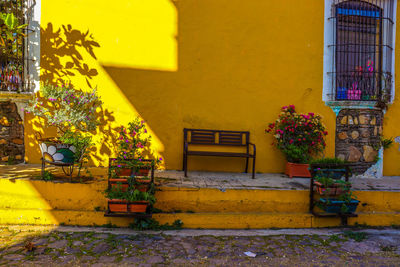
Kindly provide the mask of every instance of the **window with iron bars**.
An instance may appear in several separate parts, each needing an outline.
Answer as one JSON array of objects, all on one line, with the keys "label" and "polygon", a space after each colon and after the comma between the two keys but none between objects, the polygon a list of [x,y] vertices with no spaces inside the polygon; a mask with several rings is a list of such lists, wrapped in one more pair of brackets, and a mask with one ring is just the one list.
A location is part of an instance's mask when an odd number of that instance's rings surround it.
[{"label": "window with iron bars", "polygon": [[22,25],[28,22],[28,0],[0,0],[0,11],[2,14],[2,18],[0,18],[0,29],[1,27],[0,40],[0,92],[30,92],[29,71],[27,61],[28,60],[27,39],[27,35],[28,31],[27,27]]},{"label": "window with iron bars", "polygon": [[390,101],[392,86],[393,52],[394,4],[393,0],[344,1],[334,0],[331,11],[332,15],[330,19],[333,28],[332,33],[332,43],[329,47],[334,48],[332,66],[330,71],[332,86],[331,99],[339,101]]}]

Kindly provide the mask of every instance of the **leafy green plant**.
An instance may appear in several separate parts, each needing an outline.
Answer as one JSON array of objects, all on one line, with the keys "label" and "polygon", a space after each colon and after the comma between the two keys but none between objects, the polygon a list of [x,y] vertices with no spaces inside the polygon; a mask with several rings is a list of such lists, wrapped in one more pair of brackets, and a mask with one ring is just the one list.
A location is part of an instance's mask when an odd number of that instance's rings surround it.
[{"label": "leafy green plant", "polygon": [[19,22],[23,20],[12,13],[5,13],[1,12],[0,15],[1,34],[0,35],[0,46],[2,54],[9,55],[22,54],[23,37],[25,37],[24,30],[28,25]]},{"label": "leafy green plant", "polygon": [[122,189],[122,185],[121,183],[117,183],[117,185],[109,188],[104,192],[105,196],[109,199],[125,199],[126,197],[126,192]]},{"label": "leafy green plant", "polygon": [[381,137],[381,140],[380,140],[382,148],[384,149],[388,149],[389,148],[393,145],[394,139],[392,138],[385,138]]},{"label": "leafy green plant", "polygon": [[42,174],[42,179],[45,181],[50,181],[54,180],[54,176],[51,172],[47,171],[44,171],[43,176]]},{"label": "leafy green plant", "polygon": [[79,132],[75,132],[68,130],[59,138],[62,143],[69,144],[73,145],[76,149],[76,153],[74,154],[74,158],[75,162],[78,162],[83,159],[86,161],[88,160],[88,151],[86,148],[93,144],[91,143],[92,137],[87,135],[83,135],[83,134]]},{"label": "leafy green plant", "polygon": [[342,165],[348,163],[347,161],[334,157],[334,158],[325,157],[325,158],[314,159],[309,162],[311,164],[327,164],[338,165]]},{"label": "leafy green plant", "polygon": [[86,92],[75,88],[68,84],[59,86],[52,85],[52,84],[45,83],[41,85],[40,92],[42,98],[36,98],[30,101],[26,111],[40,117],[44,118],[48,124],[57,127],[60,133],[64,134],[68,131],[90,132],[95,130],[99,123],[96,114],[96,109],[102,105],[102,102],[97,94],[97,90],[95,89]]},{"label": "leafy green plant", "polygon": [[347,213],[349,211],[349,207],[348,205],[352,202],[350,201],[355,200],[358,198],[351,192],[353,191],[348,191],[346,192],[345,192],[339,196],[338,197],[337,199],[344,202],[341,207],[341,212],[343,213]]},{"label": "leafy green plant", "polygon": [[148,201],[151,205],[155,203],[156,201],[156,199],[154,195],[148,192],[143,192],[136,189],[137,190],[131,191],[127,191],[125,194],[124,199],[125,199],[131,202],[140,201]]},{"label": "leafy green plant", "polygon": [[356,241],[356,242],[360,242],[366,239],[367,237],[367,233],[363,232],[344,231],[343,234],[344,236],[352,239]]},{"label": "leafy green plant", "polygon": [[274,136],[275,140],[274,144],[281,150],[289,162],[298,163],[308,163],[310,159],[323,151],[326,145],[324,137],[328,134],[320,116],[313,113],[301,114],[296,113],[295,106],[293,105],[281,107],[281,112],[278,118],[274,123],[270,123],[265,131],[272,134]]},{"label": "leafy green plant", "polygon": [[32,113],[36,116],[43,118],[48,125],[56,127],[59,137],[43,139],[39,140],[73,145],[75,149],[73,161],[75,163],[79,162],[84,163],[88,161],[88,148],[92,145],[91,141],[91,137],[89,132],[93,132],[99,124],[96,114],[96,109],[100,107],[102,103],[95,89],[89,92],[76,89],[69,85],[57,86],[45,83],[41,85],[39,93],[41,96],[30,101],[26,110],[27,113]]},{"label": "leafy green plant", "polygon": [[135,218],[134,222],[129,225],[130,228],[134,230],[178,230],[182,228],[183,224],[184,223],[180,220],[175,220],[171,225],[167,223],[165,224],[160,225],[160,223],[154,219],[152,218],[142,218],[144,219]]},{"label": "leafy green plant", "polygon": [[[376,151],[380,150],[380,148],[386,149],[390,148],[393,144],[394,143],[394,139],[392,137],[390,138],[384,138],[382,135],[378,143],[372,144],[372,146]],[[375,161],[377,161],[376,159]]]},{"label": "leafy green plant", "polygon": [[[118,133],[119,135],[117,139],[117,155],[116,160],[120,165],[124,165],[129,167],[144,168],[151,168],[151,164],[147,162],[143,161],[148,153],[149,153],[148,149],[152,138],[147,129],[144,120],[141,120],[140,117],[136,117],[134,120],[128,123],[128,127],[121,126]],[[162,158],[157,158],[153,164],[156,165],[162,161]]]}]

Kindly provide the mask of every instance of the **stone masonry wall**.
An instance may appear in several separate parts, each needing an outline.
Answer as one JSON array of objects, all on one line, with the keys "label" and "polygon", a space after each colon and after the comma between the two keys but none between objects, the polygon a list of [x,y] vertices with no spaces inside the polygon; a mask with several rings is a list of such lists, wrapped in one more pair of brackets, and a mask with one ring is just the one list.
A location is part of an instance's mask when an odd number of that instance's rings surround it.
[{"label": "stone masonry wall", "polygon": [[24,161],[24,133],[23,122],[18,112],[16,104],[9,101],[4,102],[0,102],[0,164],[11,163],[20,163]]},{"label": "stone masonry wall", "polygon": [[378,153],[376,149],[380,143],[381,133],[382,135],[383,115],[381,110],[367,109],[344,109],[339,112],[336,121],[336,145],[335,149],[336,157],[347,160],[353,163],[352,166],[353,173],[358,174],[362,174],[370,167],[375,164]]}]

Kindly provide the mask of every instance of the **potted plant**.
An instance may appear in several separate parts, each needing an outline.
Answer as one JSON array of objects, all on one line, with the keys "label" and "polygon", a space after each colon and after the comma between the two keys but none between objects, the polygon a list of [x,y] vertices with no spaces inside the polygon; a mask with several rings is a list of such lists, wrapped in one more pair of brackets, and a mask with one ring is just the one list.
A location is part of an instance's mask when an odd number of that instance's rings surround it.
[{"label": "potted plant", "polygon": [[110,212],[126,212],[141,213],[146,212],[147,207],[154,204],[156,200],[154,196],[154,190],[150,190],[146,192],[143,192],[137,189],[129,187],[126,191],[119,183],[117,185],[109,187],[105,192]]},{"label": "potted plant", "polygon": [[350,171],[349,167],[349,163],[347,161],[339,159],[340,158],[322,158],[320,159],[315,159],[310,162],[310,167],[311,169],[316,175],[330,177],[335,179],[339,179],[347,174],[348,176]]},{"label": "potted plant", "polygon": [[162,161],[162,157],[151,161],[145,159],[148,154],[148,149],[151,142],[151,136],[148,132],[144,121],[137,117],[133,121],[128,123],[128,127],[121,126],[118,131],[117,146],[117,157],[111,160],[110,165],[114,176],[138,176],[147,177],[151,168],[157,166]]},{"label": "potted plant", "polygon": [[143,192],[136,189],[127,193],[128,207],[128,211],[134,213],[142,213],[146,212],[148,206],[154,204],[156,200],[154,196],[155,195],[150,192]]},{"label": "potted plant", "polygon": [[121,184],[117,184],[117,185],[110,187],[104,192],[106,196],[108,204],[109,210],[112,212],[127,212],[128,210],[126,196],[126,192],[127,191],[122,188]]},{"label": "potted plant", "polygon": [[335,196],[340,195],[349,191],[351,187],[351,183],[343,180],[338,179],[334,179],[330,177],[322,176],[317,176],[314,182],[314,184],[316,188],[317,193],[324,196]]},{"label": "potted plant", "polygon": [[279,150],[285,155],[287,162],[285,172],[291,179],[293,176],[304,177],[311,177],[309,170],[309,166],[308,162],[315,156],[322,152],[326,146],[324,138],[328,133],[321,121],[321,117],[313,113],[303,114],[296,113],[295,106],[293,105],[281,107],[281,112],[278,118],[275,122],[268,125],[266,132],[273,134],[275,141],[274,143]]},{"label": "potted plant", "polygon": [[317,206],[326,212],[331,213],[347,214],[355,212],[359,203],[359,202],[356,198],[352,193],[353,192],[349,191],[340,195],[339,197],[335,198],[320,198],[318,202],[317,201]]},{"label": "potted plant", "polygon": [[[89,92],[84,91],[74,88],[70,85],[65,85],[57,86],[49,84],[42,84],[39,93],[40,96],[30,101],[26,110],[27,113],[31,113],[43,119],[47,126],[54,126],[57,130],[57,136],[44,138],[39,133],[37,137],[42,155],[42,161],[55,165],[62,166],[72,166],[76,163],[83,163],[87,156],[86,152],[91,143],[91,137],[90,133],[95,131],[99,123],[96,114],[96,109],[100,107],[102,103],[95,89]],[[71,177],[73,169],[71,169]],[[81,164],[79,170],[82,166]]]}]

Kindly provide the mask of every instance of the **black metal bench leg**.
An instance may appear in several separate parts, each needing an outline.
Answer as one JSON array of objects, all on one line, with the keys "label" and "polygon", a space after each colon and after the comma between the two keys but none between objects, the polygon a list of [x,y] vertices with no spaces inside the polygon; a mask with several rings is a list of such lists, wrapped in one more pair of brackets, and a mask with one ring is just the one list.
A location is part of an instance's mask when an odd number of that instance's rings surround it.
[{"label": "black metal bench leg", "polygon": [[183,154],[182,167],[182,171],[186,170],[185,169],[185,154]]},{"label": "black metal bench leg", "polygon": [[187,177],[187,155],[185,155],[184,158],[184,164],[183,162],[184,170],[184,177]]},{"label": "black metal bench leg", "polygon": [[245,171],[243,172],[248,173],[248,167],[249,157],[246,157],[246,162]]},{"label": "black metal bench leg", "polygon": [[42,159],[42,168],[41,173],[42,179],[44,177],[45,167],[45,162],[43,157]]},{"label": "black metal bench leg", "polygon": [[255,163],[256,159],[254,156],[253,160],[253,164],[252,175],[252,179],[256,178],[255,177]]}]

